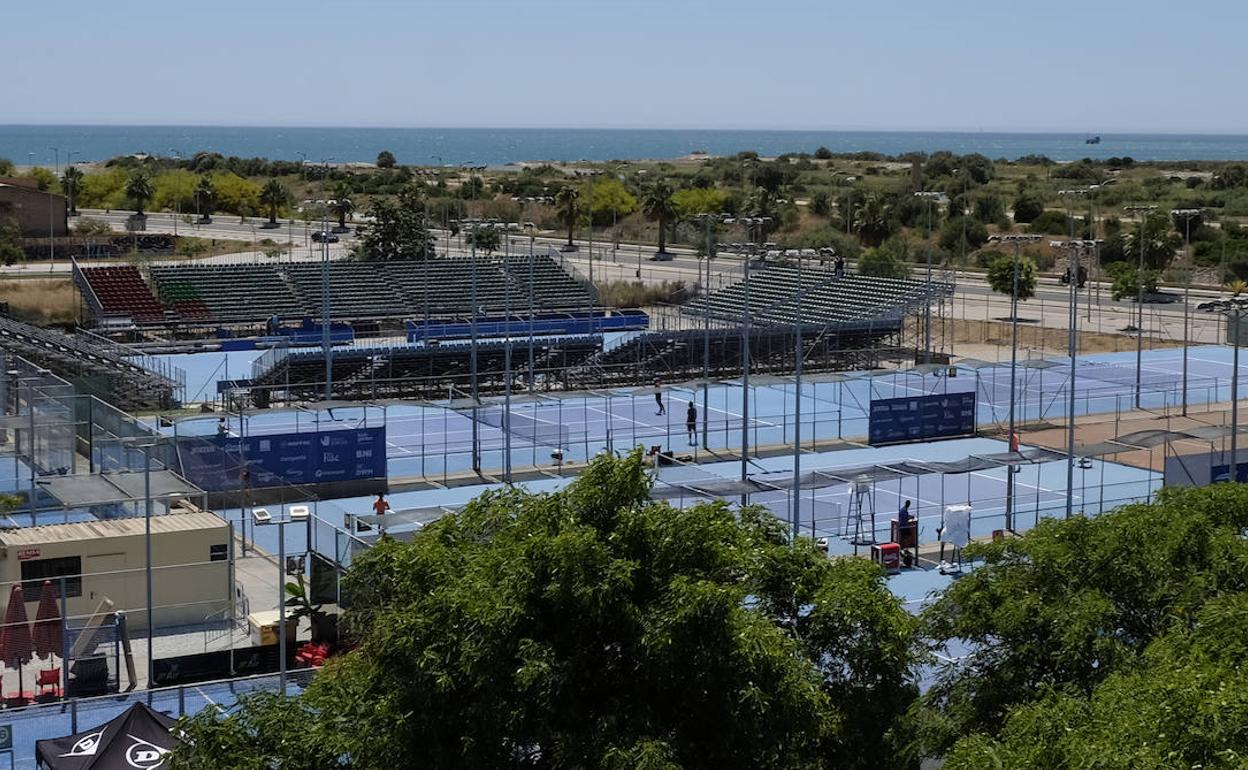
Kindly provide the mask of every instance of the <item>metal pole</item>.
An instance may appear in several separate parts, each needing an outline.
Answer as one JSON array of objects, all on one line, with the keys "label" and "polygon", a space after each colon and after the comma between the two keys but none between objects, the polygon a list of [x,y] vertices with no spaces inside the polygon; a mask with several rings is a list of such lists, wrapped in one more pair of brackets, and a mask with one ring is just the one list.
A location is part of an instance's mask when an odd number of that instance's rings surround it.
[{"label": "metal pole", "polygon": [[477,239],[474,232],[471,247],[471,316],[470,331],[471,335],[470,358],[470,392],[472,403],[471,450],[472,460],[472,470],[479,474],[481,470],[479,447],[478,402],[478,315],[477,272]]},{"label": "metal pole", "polygon": [[[325,361],[325,382],[324,399],[328,401],[332,400],[332,382],[333,378],[332,365],[331,312],[331,299],[329,261],[329,250],[328,237],[324,237],[322,242],[322,348]],[[323,216],[322,227],[322,233],[328,233],[328,201],[325,184],[329,174],[329,161],[325,160],[325,174],[322,180],[322,194],[326,202],[322,207]]]},{"label": "metal pole", "polygon": [[153,510],[151,491],[151,445],[144,447],[145,460],[144,483],[145,513],[145,543],[147,630],[147,687],[151,690],[154,665],[153,647],[154,637],[153,582],[152,569],[153,563],[151,532],[151,521]]},{"label": "metal pole", "polygon": [[1075,456],[1076,367],[1077,362],[1078,320],[1077,306],[1078,292],[1078,278],[1080,266],[1079,247],[1072,244],[1071,253],[1073,264],[1070,285],[1070,331],[1069,340],[1070,374],[1068,385],[1068,394],[1069,406],[1068,411],[1067,442],[1068,455],[1067,462],[1066,519],[1070,518],[1073,512],[1073,478],[1076,461]]},{"label": "metal pole", "polygon": [[743,256],[744,284],[744,319],[742,327],[743,346],[742,351],[742,418],[741,479],[744,483],[748,479],[749,431],[749,386],[751,319],[749,282],[752,247]]},{"label": "metal pole", "polygon": [[[1016,375],[1017,361],[1018,313],[1019,265],[1021,242],[1015,242],[1013,269],[1013,284],[1011,302],[1011,349],[1008,436],[1009,450],[1013,453],[1015,444]],[[1013,532],[1014,474],[1015,466],[1010,464],[1007,468],[1007,483],[1005,507],[1005,530]]]},{"label": "metal pole", "polygon": [[1141,409],[1142,377],[1142,351],[1144,318],[1143,303],[1143,281],[1145,246],[1145,225],[1148,208],[1142,207],[1136,207],[1140,217],[1139,243],[1139,260],[1137,276],[1137,343],[1135,397],[1135,409]]},{"label": "metal pole", "polygon": [[932,198],[928,196],[928,225],[926,257],[926,277],[924,323],[924,331],[925,335],[923,363],[931,364],[932,338],[932,319],[931,315],[932,305],[931,299],[932,279],[932,249],[931,245],[932,229]]},{"label": "metal pole", "polygon": [[285,566],[285,545],[284,532],[285,520],[277,521],[279,541],[278,548],[278,566],[279,578],[278,582],[279,594],[278,606],[279,614],[279,683],[280,691],[283,698],[287,693],[287,643],[285,581],[286,577]]},{"label": "metal pole", "polygon": [[1234,482],[1238,480],[1237,441],[1238,431],[1238,390],[1240,337],[1244,316],[1242,312],[1238,312],[1233,316],[1235,321],[1233,345],[1233,367],[1231,387],[1231,448],[1230,481]]},{"label": "metal pole", "polygon": [[711,220],[708,215],[705,219],[705,239],[706,243],[705,266],[706,277],[703,286],[704,342],[702,399],[702,444],[704,449],[709,451],[709,380],[710,346],[709,304],[710,262],[712,250]]},{"label": "metal pole", "polygon": [[[804,353],[802,338],[803,320],[802,316],[803,282],[803,270],[804,262],[801,249],[798,253],[797,297],[798,301],[798,316],[796,320],[795,347],[795,387],[793,465],[794,470],[792,515],[793,527],[792,537],[796,539],[800,529],[801,467],[801,423],[802,369]],[[815,538],[814,510],[812,505],[811,538]]]}]

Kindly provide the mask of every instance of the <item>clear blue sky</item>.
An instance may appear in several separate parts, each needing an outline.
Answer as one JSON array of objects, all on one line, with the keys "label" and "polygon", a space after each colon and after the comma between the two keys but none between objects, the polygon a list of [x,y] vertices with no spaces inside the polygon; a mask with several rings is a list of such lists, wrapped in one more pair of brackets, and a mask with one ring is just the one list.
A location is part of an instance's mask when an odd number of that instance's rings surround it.
[{"label": "clear blue sky", "polygon": [[267,125],[674,127],[1248,133],[1248,99],[1243,98],[1248,51],[1242,40],[1248,9],[1244,0],[1188,2],[1141,0],[922,0],[356,0],[213,0],[149,2],[145,0],[34,2],[11,0],[3,5],[5,75],[0,78],[0,123],[69,123]]}]

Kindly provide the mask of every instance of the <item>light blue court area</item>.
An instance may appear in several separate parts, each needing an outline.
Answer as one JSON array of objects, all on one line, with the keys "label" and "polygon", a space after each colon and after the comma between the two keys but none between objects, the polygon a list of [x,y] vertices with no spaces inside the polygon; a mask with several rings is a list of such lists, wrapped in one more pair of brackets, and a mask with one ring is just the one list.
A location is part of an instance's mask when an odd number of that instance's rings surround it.
[{"label": "light blue court area", "polygon": [[[867,373],[814,373],[803,379],[800,404],[791,377],[759,376],[751,379],[746,404],[741,380],[663,384],[661,413],[652,387],[569,393],[515,393],[508,409],[502,397],[490,396],[474,407],[469,401],[404,401],[320,409],[314,406],[249,413],[244,425],[236,415],[226,417],[230,435],[251,435],[386,426],[388,472],[392,479],[423,478],[436,480],[478,468],[500,474],[505,468],[542,467],[557,470],[562,463],[583,463],[600,452],[654,447],[703,461],[709,451],[739,449],[747,438],[751,448],[791,445],[800,429],[802,445],[814,451],[820,442],[866,436],[871,401],[911,396],[974,392],[979,428],[1006,426],[1011,403],[1010,366],[1006,363],[966,362],[950,371],[943,367]],[[1077,415],[1125,412],[1134,408],[1136,372],[1134,352],[1081,356],[1075,371],[1075,410]],[[1013,391],[1017,421],[1062,420],[1068,412],[1071,368],[1066,358],[1019,361]],[[1153,411],[1176,409],[1183,400],[1183,355],[1181,349],[1145,351],[1140,376],[1140,406]],[[1192,406],[1230,400],[1232,350],[1228,347],[1193,347],[1188,357],[1187,398]],[[189,389],[225,372],[244,374],[253,352],[197,354],[200,368]],[[216,435],[217,415],[179,421],[178,436]],[[693,435],[687,431],[687,408],[692,403],[696,409]]]},{"label": "light blue court area", "polygon": [[[850,484],[829,482],[802,489],[799,507],[802,534],[828,539],[830,554],[853,553],[857,511],[862,508],[864,525],[856,531],[861,540],[889,541],[889,525],[904,500],[912,500],[911,511],[920,525],[920,542],[934,542],[946,505],[972,505],[972,537],[982,537],[1005,527],[1006,467],[960,474],[906,475],[872,483],[858,507]],[[847,469],[890,466],[905,461],[947,461],[1006,452],[1006,443],[988,439],[961,439],[923,444],[803,454],[802,472],[824,471],[833,476]],[[1148,500],[1162,485],[1161,473],[1095,459],[1089,468],[1075,470],[1074,512],[1095,515],[1124,504]],[[1024,532],[1043,518],[1065,516],[1067,463],[1063,460],[1023,466],[1015,475],[1014,530]],[[679,507],[717,498],[702,491],[741,477],[740,461],[660,467],[655,474],[655,494]],[[752,460],[748,470],[757,490],[749,495],[748,502],[764,505],[787,522],[793,501],[791,456]],[[393,494],[388,499],[394,511],[456,507],[499,485],[477,485]],[[342,513],[370,514],[371,497],[321,502],[319,517],[340,525]],[[570,477],[518,482],[515,486],[536,492],[556,491],[572,481]],[[304,549],[307,534],[287,532],[287,547],[292,553]],[[264,549],[276,548],[276,533],[262,532],[256,535]],[[397,524],[390,531],[398,533],[418,526]],[[723,499],[740,503],[740,494],[726,494]]]}]

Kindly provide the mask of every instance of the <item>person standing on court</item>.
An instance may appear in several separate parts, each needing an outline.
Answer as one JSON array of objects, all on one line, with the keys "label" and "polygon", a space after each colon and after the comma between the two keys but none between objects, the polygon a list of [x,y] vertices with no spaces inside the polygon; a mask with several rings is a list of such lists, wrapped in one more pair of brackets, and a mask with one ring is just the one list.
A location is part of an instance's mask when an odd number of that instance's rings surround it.
[{"label": "person standing on court", "polygon": [[689,401],[686,413],[686,425],[690,446],[696,446],[697,442],[697,418],[698,414],[697,409],[693,401]]},{"label": "person standing on court", "polygon": [[660,380],[656,378],[654,384],[655,398],[658,409],[655,415],[664,415],[666,412],[663,400],[663,393]]},{"label": "person standing on court", "polygon": [[906,500],[901,507],[898,513],[898,526],[900,530],[903,530],[912,524],[912,516],[910,512],[911,500]]},{"label": "person standing on court", "polygon": [[391,508],[383,493],[378,493],[377,498],[372,505],[374,513],[379,518],[378,523],[378,530],[379,534],[384,534],[384,524],[382,524],[382,518]]}]

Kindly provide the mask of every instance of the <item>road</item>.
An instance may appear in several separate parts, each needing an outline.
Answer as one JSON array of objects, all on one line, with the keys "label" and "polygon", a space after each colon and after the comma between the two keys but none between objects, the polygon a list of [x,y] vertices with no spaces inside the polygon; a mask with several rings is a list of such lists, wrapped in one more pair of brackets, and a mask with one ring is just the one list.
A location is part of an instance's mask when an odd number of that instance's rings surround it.
[{"label": "road", "polygon": [[[591,266],[587,240],[577,240],[577,252],[561,252],[567,238],[552,234],[532,236],[510,235],[507,246],[513,253],[526,253],[531,246],[536,252],[554,254],[594,282],[640,280],[652,284],[677,281],[720,288],[741,279],[743,266],[740,256],[721,253],[710,263],[709,282],[703,278],[704,264],[691,249],[671,246],[672,260],[653,261],[654,245],[593,243],[594,259]],[[176,233],[217,240],[252,241],[257,249],[197,260],[212,263],[268,260],[257,243],[264,238],[294,247],[277,261],[317,261],[323,258],[323,247],[309,237],[321,224],[279,219],[277,228],[267,229],[267,217],[241,218],[219,214],[211,224],[188,224],[167,213],[148,214],[147,233]],[[1009,319],[1008,299],[992,291],[980,273],[937,272],[936,280],[955,280],[958,294],[946,308],[946,317],[962,320],[997,321]],[[1134,328],[1137,313],[1135,301],[1112,301],[1106,284],[1093,284],[1079,294],[1081,330],[1113,334]],[[1022,304],[1020,314],[1029,324],[1053,328],[1068,328],[1069,289],[1053,278],[1040,278],[1034,298]],[[1182,301],[1168,304],[1145,304],[1144,325],[1146,336],[1167,340],[1182,340],[1185,321]],[[1216,343],[1225,338],[1220,322],[1196,310],[1195,305],[1219,293],[1193,290],[1188,324],[1193,342]],[[0,270],[3,274],[26,275],[69,274],[72,265],[66,261],[9,266]],[[466,257],[470,252],[461,235],[452,237],[447,231],[435,231],[439,252]],[[116,230],[123,230],[130,211],[83,210],[80,215],[106,222]],[[329,246],[330,259],[342,258],[356,241],[355,231],[339,234],[340,242]]]}]

